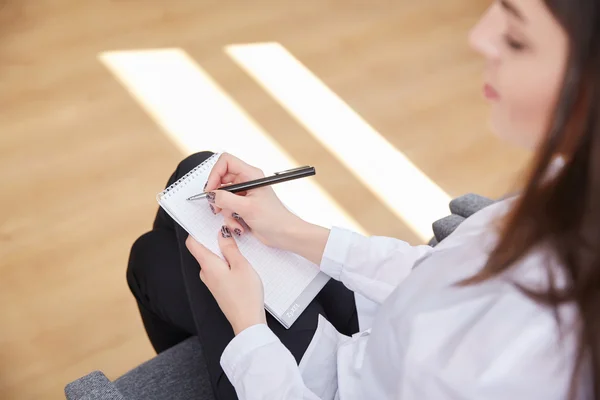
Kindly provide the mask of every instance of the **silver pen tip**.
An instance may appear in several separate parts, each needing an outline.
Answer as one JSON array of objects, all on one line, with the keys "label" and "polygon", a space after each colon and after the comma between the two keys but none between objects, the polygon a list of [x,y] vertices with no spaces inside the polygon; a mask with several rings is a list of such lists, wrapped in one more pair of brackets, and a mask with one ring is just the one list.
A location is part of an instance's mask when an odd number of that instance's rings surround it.
[{"label": "silver pen tip", "polygon": [[187,198],[188,202],[189,201],[200,199],[206,197],[206,194],[204,193],[196,195],[195,195]]}]

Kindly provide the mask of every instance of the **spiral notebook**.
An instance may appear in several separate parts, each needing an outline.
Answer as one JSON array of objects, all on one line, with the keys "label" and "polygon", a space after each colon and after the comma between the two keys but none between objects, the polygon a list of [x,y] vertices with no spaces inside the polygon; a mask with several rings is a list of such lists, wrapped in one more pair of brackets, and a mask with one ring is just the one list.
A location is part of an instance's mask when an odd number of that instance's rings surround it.
[{"label": "spiral notebook", "polygon": [[[329,280],[328,276],[318,270],[318,266],[293,253],[270,247],[263,244],[248,231],[240,237],[235,237],[240,250],[257,272],[263,283],[265,295],[265,309],[277,319],[284,327],[289,328],[301,314]],[[161,207],[196,240],[215,253],[221,256],[217,240],[217,235],[223,224],[223,217],[212,213],[206,201],[187,201],[188,197],[201,193],[210,172],[220,154],[215,154],[196,167],[172,185],[156,196]]]}]

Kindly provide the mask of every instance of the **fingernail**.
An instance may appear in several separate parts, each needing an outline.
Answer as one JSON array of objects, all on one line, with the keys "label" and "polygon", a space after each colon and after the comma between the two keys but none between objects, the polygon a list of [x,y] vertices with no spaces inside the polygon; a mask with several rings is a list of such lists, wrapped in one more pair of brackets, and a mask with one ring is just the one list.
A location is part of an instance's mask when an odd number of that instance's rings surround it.
[{"label": "fingernail", "polygon": [[231,233],[228,227],[226,226],[222,226],[221,231],[222,237],[225,238],[231,238]]},{"label": "fingernail", "polygon": [[209,203],[210,208],[214,215],[215,214],[216,216],[216,211],[211,203],[210,205]]},{"label": "fingernail", "polygon": [[214,192],[209,192],[206,196],[207,199],[209,203],[214,203],[215,201],[215,196],[216,196]]},{"label": "fingernail", "polygon": [[242,233],[240,229],[239,228],[235,228],[237,229],[234,229],[234,231],[237,236],[241,236]]},{"label": "fingernail", "polygon": [[232,212],[232,217],[237,220],[240,220],[241,219],[240,215],[234,212],[233,214]]},{"label": "fingernail", "polygon": [[203,188],[203,190],[205,190],[207,186],[208,182],[206,182]]}]

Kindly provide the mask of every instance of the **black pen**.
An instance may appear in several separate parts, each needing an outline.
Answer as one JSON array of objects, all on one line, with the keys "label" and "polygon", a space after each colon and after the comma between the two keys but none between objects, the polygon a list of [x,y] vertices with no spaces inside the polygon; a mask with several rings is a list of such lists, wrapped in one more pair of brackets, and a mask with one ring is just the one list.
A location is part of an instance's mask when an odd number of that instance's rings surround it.
[{"label": "black pen", "polygon": [[[222,190],[234,193],[245,191],[275,184],[288,181],[311,176],[316,174],[315,168],[310,166],[304,166],[302,167],[296,168],[289,170],[276,173],[271,176],[255,180],[222,187],[214,190]],[[187,198],[187,200],[192,201],[201,199],[207,197],[207,192],[199,194]]]}]

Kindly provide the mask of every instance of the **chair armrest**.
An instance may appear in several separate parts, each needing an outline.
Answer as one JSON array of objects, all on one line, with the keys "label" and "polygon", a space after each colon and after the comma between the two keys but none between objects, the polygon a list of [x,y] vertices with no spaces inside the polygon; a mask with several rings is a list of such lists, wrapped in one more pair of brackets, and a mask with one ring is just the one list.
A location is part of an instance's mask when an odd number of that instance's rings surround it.
[{"label": "chair armrest", "polygon": [[484,208],[494,203],[495,201],[485,197],[475,194],[470,193],[459,197],[455,199],[450,202],[450,209],[451,213],[462,217],[467,218]]},{"label": "chair armrest", "polygon": [[114,383],[120,392],[129,400],[215,400],[201,344],[197,337],[191,337],[142,364],[115,380]]},{"label": "chair armrest", "polygon": [[65,388],[65,393],[67,400],[127,400],[119,391],[115,385],[100,371],[95,371],[70,383]]},{"label": "chair armrest", "polygon": [[433,247],[450,235],[464,220],[484,208],[494,203],[496,201],[474,194],[466,194],[451,201],[449,206],[451,215],[436,221],[432,225],[434,237],[429,244]]},{"label": "chair armrest", "polygon": [[102,372],[96,371],[67,385],[65,391],[68,400],[200,400],[214,400],[214,397],[202,348],[197,337],[191,337],[163,352],[133,369],[111,383]]},{"label": "chair armrest", "polygon": [[453,214],[446,217],[436,221],[432,224],[432,228],[436,239],[440,242],[445,238],[451,234],[466,218],[458,215]]}]

